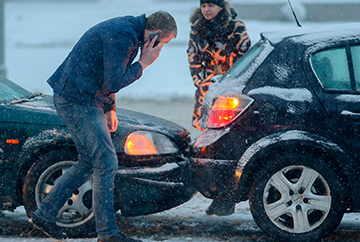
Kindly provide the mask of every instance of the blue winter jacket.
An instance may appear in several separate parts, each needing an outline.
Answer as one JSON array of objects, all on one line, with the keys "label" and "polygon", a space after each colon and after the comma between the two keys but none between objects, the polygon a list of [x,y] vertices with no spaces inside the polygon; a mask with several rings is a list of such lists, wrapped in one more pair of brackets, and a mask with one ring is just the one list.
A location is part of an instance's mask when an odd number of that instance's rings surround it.
[{"label": "blue winter jacket", "polygon": [[84,105],[99,102],[104,103],[104,111],[115,110],[115,93],[124,87],[139,79],[142,74],[142,65],[138,62],[132,63],[138,52],[139,47],[143,47],[146,15],[142,15],[137,17],[131,16],[113,18],[98,24],[88,30],[80,39],[64,61],[47,81],[52,88],[54,92],[73,102]]}]

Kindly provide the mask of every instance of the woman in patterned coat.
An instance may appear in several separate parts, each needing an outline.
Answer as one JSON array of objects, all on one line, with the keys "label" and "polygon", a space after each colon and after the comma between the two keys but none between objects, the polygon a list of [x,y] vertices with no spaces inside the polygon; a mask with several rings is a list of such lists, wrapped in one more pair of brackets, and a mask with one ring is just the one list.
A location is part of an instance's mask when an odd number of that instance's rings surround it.
[{"label": "woman in patterned coat", "polygon": [[190,19],[192,25],[190,35],[189,46],[187,51],[190,70],[193,82],[197,89],[195,95],[195,101],[192,125],[200,130],[204,129],[199,125],[202,115],[202,103],[210,85],[214,83],[210,79],[216,75],[221,75],[227,71],[251,46],[250,38],[247,33],[245,24],[241,21],[235,18],[237,14],[227,1],[221,0],[200,0],[200,8],[196,8]]},{"label": "woman in patterned coat", "polygon": [[[250,39],[246,31],[246,26],[242,21],[235,19],[237,14],[227,1],[221,0],[200,0],[200,7],[195,10],[190,19],[192,24],[191,27],[189,46],[187,51],[191,75],[194,83],[197,89],[195,95],[195,101],[192,124],[196,128],[202,131],[204,127],[199,126],[202,115],[202,104],[209,87],[214,82],[210,79],[216,75],[221,75],[231,68],[234,63],[250,48],[251,44]],[[215,214],[219,216],[229,215],[234,213],[236,203],[231,201],[226,201],[214,200],[206,210],[206,214],[211,215]]]}]

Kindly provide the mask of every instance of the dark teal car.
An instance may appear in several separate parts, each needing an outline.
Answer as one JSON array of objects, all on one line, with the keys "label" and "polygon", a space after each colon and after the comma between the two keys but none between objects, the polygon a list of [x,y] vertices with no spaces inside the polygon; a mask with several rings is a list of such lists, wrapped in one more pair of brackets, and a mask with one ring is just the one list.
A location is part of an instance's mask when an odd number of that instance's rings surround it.
[{"label": "dark teal car", "polygon": [[[77,160],[76,148],[66,127],[57,115],[52,103],[52,97],[39,93],[31,93],[0,75],[0,210],[13,210],[23,204],[28,214],[34,211],[48,193],[56,180]],[[175,207],[191,199],[196,192],[193,186],[187,157],[189,149],[190,136],[187,130],[176,124],[153,116],[122,109],[117,109],[119,124],[116,132],[112,133],[113,142],[117,152],[119,163],[119,169],[116,176],[115,193],[115,211],[121,210],[122,216],[134,216],[155,213]],[[90,179],[77,190],[59,212],[57,219],[58,226],[63,228],[70,237],[87,237],[95,235],[92,208],[92,184]]]}]

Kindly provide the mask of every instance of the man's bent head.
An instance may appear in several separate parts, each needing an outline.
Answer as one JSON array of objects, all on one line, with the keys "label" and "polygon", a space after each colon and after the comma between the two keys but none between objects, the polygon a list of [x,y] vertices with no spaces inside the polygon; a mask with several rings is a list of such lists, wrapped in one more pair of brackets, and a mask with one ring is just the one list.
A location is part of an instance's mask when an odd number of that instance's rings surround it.
[{"label": "man's bent head", "polygon": [[158,30],[162,31],[161,32],[161,38],[171,35],[175,38],[176,38],[177,34],[177,25],[175,20],[171,14],[167,12],[163,11],[158,11],[146,17],[146,25],[145,29],[152,32]]}]

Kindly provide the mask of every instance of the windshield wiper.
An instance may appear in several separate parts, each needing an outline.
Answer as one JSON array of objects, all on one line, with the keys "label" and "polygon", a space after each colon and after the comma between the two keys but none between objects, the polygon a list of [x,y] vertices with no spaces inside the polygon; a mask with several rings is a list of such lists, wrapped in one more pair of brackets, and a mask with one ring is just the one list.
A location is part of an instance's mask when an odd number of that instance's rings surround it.
[{"label": "windshield wiper", "polygon": [[20,99],[16,97],[15,96],[16,100],[11,101],[10,104],[15,104],[25,102],[30,101],[30,99],[32,99],[36,97],[41,96],[41,97],[45,96],[45,94],[41,92],[35,92],[31,94],[28,98],[24,99]]}]

